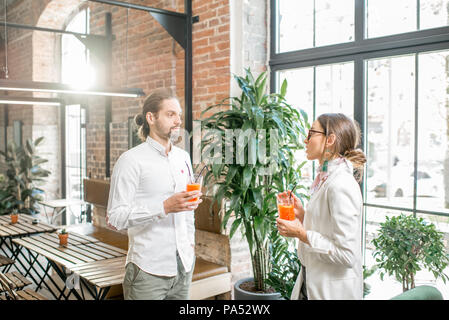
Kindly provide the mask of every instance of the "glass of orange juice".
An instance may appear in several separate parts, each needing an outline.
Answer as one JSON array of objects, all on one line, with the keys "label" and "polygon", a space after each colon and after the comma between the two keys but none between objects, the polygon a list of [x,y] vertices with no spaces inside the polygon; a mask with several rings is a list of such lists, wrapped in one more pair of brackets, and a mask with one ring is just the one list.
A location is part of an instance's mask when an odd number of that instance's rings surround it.
[{"label": "glass of orange juice", "polygon": [[[202,184],[203,180],[203,176],[195,174],[191,176],[189,176],[189,180],[187,184],[186,190],[187,192],[192,191],[198,190],[201,191]],[[189,202],[193,202],[198,201],[198,198],[194,198],[194,199],[189,200]]]},{"label": "glass of orange juice", "polygon": [[294,201],[292,197],[287,196],[281,197],[278,194],[277,199],[277,203],[279,215],[280,218],[286,220],[294,220],[295,218],[293,201]]}]

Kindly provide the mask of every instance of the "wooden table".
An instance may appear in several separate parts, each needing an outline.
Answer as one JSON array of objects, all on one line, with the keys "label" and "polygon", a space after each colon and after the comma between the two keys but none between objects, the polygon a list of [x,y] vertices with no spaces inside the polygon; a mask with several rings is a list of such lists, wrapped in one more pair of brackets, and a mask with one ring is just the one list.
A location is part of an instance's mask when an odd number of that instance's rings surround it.
[{"label": "wooden table", "polygon": [[[85,288],[96,300],[104,299],[112,285],[121,284],[123,279],[115,271],[120,269],[121,264],[124,270],[127,251],[102,242],[95,238],[69,231],[69,238],[67,247],[61,247],[56,233],[45,234],[13,239],[13,243],[21,250],[16,251],[22,258],[26,259],[31,268],[41,281],[36,282],[37,286],[37,292],[44,284],[56,299],[69,298],[72,293],[77,299],[84,300],[85,296],[84,292]],[[65,285],[61,287],[48,275],[51,268],[53,269]],[[44,266],[36,260],[38,256],[45,257],[48,265]],[[48,281],[52,283],[56,290],[50,288]]]},{"label": "wooden table", "polygon": [[[18,222],[14,224],[11,224],[9,215],[0,216],[0,249],[8,258],[13,259],[15,255],[14,250],[15,250],[14,246],[12,242],[13,239],[42,233],[53,232],[56,230],[56,227],[45,223],[40,222],[36,224],[32,223],[34,219],[32,216],[24,214],[19,214]],[[25,270],[28,268],[19,259],[18,264],[14,265],[17,270],[22,273],[19,269],[19,265]],[[7,272],[13,266],[11,263],[3,272]]]},{"label": "wooden table", "polygon": [[122,284],[125,276],[125,270],[126,256],[123,256],[115,258],[91,262],[68,267],[68,269],[78,276],[83,283],[87,282],[92,285],[85,288],[95,288],[89,293],[97,300],[103,300],[106,296],[112,286]]}]

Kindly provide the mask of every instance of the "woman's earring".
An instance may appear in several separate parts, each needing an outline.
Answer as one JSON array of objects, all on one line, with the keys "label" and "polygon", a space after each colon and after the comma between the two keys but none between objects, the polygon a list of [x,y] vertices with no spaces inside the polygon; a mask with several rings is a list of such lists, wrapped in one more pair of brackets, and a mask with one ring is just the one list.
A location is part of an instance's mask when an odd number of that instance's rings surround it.
[{"label": "woman's earring", "polygon": [[[322,170],[323,172],[327,172],[328,168],[328,161],[326,158],[325,161],[323,163]],[[332,152],[328,149],[325,149],[325,153],[330,153]]]}]

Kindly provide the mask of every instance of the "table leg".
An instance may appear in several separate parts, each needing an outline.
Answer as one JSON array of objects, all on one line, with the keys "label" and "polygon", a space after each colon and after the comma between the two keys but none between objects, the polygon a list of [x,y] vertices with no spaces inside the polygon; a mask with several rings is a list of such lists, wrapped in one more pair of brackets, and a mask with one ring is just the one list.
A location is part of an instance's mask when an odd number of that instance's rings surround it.
[{"label": "table leg", "polygon": [[50,265],[51,264],[47,263],[47,267],[44,272],[44,276],[41,279],[41,280],[37,286],[35,291],[37,292],[40,288],[42,284],[45,279],[46,276],[50,276],[48,275],[48,271],[50,270]]},{"label": "table leg", "polygon": [[[12,255],[11,259],[15,260],[17,262],[13,265],[17,270],[17,271],[23,275],[25,275],[27,270],[26,263],[25,265],[19,255],[22,255],[25,261],[29,266],[30,264],[30,259],[27,258],[23,253],[20,245],[18,245],[12,242],[12,239],[9,239],[11,243],[10,242],[11,247],[10,249],[12,253]],[[24,272],[19,269],[19,264],[23,268]],[[33,280],[34,282],[34,276],[30,275]]]},{"label": "table leg", "polygon": [[[45,278],[48,277],[49,279],[58,290],[59,292],[59,288],[52,278],[48,275],[49,268],[48,263],[46,268],[45,269],[37,259],[38,255],[37,253],[35,257],[29,249],[27,249],[30,258],[29,258],[20,250],[17,251],[17,256],[22,255],[25,260],[29,263],[31,270],[29,271],[33,270],[37,277],[40,281],[38,282],[32,275],[30,271],[29,275],[34,283],[38,286],[35,291],[37,292],[43,283],[56,300],[58,298],[51,287],[45,282]],[[43,276],[41,276],[39,271],[34,265],[38,265],[44,272]],[[34,263],[31,263],[32,258],[34,261]]]},{"label": "table leg", "polygon": [[95,300],[99,300],[98,297],[99,296],[98,291],[96,287],[91,285],[89,282],[82,278],[80,278],[80,282],[86,287],[86,289],[89,293]]},{"label": "table leg", "polygon": [[99,297],[100,298],[95,300],[104,300],[111,287],[107,287],[105,288],[104,288],[100,290],[98,295]]},{"label": "table leg", "polygon": [[[97,287],[92,285],[87,281],[82,278],[81,277],[80,281],[86,288],[91,295],[95,300],[104,300],[109,291],[110,291],[111,287],[101,288],[102,289],[97,289]],[[80,286],[82,289],[82,285]]]},{"label": "table leg", "polygon": [[[68,277],[67,276],[65,271],[63,267],[61,268],[54,262],[48,259],[47,258],[48,261],[56,272],[65,285]],[[64,286],[61,291],[58,286],[58,290],[60,290],[60,295],[58,299],[58,300],[62,297],[64,297],[67,301],[71,294],[74,294],[75,296],[78,300],[82,300],[81,296],[78,293],[75,288],[69,289],[68,288],[69,292],[68,295],[64,295],[64,293],[66,289],[66,287]]]},{"label": "table leg", "polygon": [[4,253],[6,257],[10,257],[11,253],[9,253],[5,250],[4,245],[8,248],[8,246],[6,242],[6,237],[1,237],[0,240],[0,250]]}]

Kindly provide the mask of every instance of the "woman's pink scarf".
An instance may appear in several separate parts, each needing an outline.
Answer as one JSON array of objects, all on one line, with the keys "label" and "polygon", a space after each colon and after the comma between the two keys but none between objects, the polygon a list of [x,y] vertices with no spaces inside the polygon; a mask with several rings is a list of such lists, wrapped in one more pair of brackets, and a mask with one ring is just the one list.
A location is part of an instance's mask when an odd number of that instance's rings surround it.
[{"label": "woman's pink scarf", "polygon": [[322,185],[327,179],[330,173],[334,171],[340,164],[345,163],[346,163],[346,159],[343,157],[339,157],[339,158],[332,160],[328,161],[327,170],[328,171],[322,171],[322,165],[320,165],[318,169],[318,173],[310,188],[310,195],[314,194]]}]

